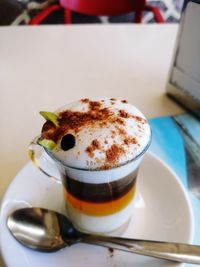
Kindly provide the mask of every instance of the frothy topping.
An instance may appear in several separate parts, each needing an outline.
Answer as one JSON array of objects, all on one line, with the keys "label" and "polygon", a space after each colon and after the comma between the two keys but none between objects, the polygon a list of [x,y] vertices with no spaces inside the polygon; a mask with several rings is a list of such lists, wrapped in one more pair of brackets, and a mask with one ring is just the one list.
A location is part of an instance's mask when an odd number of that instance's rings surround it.
[{"label": "frothy topping", "polygon": [[125,100],[117,100],[113,98],[106,98],[96,100],[84,99],[74,102],[63,107],[56,111],[56,124],[48,119],[42,129],[42,140],[52,140],[56,145],[52,148],[51,152],[57,159],[72,167],[88,169],[107,169],[121,165],[133,159],[144,150],[149,142],[150,136],[150,126],[142,113],[132,105]]}]

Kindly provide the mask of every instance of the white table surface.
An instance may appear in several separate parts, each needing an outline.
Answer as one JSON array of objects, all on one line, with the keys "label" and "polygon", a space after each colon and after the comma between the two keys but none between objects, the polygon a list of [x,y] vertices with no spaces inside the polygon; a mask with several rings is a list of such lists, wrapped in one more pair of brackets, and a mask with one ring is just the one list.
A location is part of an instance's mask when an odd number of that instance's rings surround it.
[{"label": "white table surface", "polygon": [[177,25],[138,25],[130,24],[128,25],[48,26],[40,26],[32,27],[24,26],[0,28],[0,110],[1,118],[0,129],[1,133],[0,144],[0,199],[14,176],[28,160],[27,149],[30,140],[39,133],[43,120],[38,113],[41,109],[52,111],[70,101],[84,97],[105,96],[127,99],[140,108],[148,118],[165,115],[181,113],[181,108],[165,96],[165,89],[177,32]]}]

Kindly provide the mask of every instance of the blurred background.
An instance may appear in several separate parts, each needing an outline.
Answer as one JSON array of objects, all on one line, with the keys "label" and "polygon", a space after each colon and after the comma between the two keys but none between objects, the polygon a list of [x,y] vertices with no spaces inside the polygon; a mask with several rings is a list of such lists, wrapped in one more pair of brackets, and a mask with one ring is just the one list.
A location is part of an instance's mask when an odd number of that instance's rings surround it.
[{"label": "blurred background", "polygon": [[[0,0],[0,25],[24,25],[29,24],[30,20],[42,11],[48,7],[52,5],[58,4],[58,0]],[[182,8],[183,4],[183,0],[147,0],[147,4],[149,4],[158,8],[160,12],[166,23],[178,23],[179,21]],[[109,17],[105,16],[90,16],[81,14],[76,12],[71,12],[71,24],[88,23],[132,23],[134,19],[134,12],[129,13],[116,16]],[[64,22],[63,10],[55,10],[42,21],[41,24],[63,24]],[[153,14],[150,12],[144,12],[142,19],[142,23],[154,23],[155,21]],[[141,0],[134,0],[139,1]]]}]

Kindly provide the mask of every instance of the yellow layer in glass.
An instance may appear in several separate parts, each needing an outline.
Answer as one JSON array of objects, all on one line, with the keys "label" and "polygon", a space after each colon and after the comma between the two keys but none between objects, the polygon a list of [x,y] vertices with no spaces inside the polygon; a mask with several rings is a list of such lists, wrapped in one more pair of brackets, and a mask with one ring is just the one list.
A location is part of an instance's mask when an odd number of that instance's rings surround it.
[{"label": "yellow layer in glass", "polygon": [[73,207],[82,213],[89,215],[96,216],[104,216],[113,214],[125,208],[132,200],[135,194],[135,186],[136,188],[135,184],[127,193],[120,198],[116,199],[116,200],[100,203],[94,203],[80,200],[71,195],[65,188],[64,191],[64,196],[66,201],[70,203]]}]

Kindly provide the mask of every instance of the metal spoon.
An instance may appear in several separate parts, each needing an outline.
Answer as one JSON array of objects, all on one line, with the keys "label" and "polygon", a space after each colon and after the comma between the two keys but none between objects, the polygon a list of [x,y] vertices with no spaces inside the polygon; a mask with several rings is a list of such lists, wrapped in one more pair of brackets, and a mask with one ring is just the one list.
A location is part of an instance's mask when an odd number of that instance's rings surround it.
[{"label": "metal spoon", "polygon": [[184,244],[164,242],[131,239],[116,237],[93,235],[83,233],[76,230],[68,219],[63,215],[50,210],[39,208],[23,208],[15,211],[8,216],[7,225],[13,236],[22,244],[29,248],[43,252],[52,252],[79,242],[87,243],[111,248],[134,253],[158,258],[187,263],[200,264],[200,246]]}]

